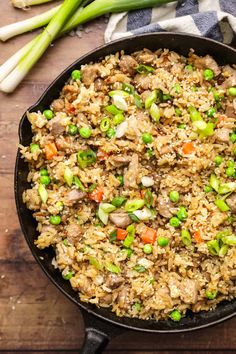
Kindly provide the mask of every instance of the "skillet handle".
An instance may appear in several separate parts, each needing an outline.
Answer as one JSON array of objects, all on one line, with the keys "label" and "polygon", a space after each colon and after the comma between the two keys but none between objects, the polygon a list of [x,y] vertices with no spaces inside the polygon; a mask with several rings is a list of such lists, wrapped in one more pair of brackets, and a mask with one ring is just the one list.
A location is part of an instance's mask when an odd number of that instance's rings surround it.
[{"label": "skillet handle", "polygon": [[104,333],[94,328],[88,327],[85,332],[85,337],[82,349],[81,350],[81,354],[101,354],[105,348],[108,343],[109,339],[107,335]]},{"label": "skillet handle", "polygon": [[85,325],[85,337],[83,345],[81,349],[81,354],[102,354],[109,341],[113,338],[120,335],[126,331],[126,329],[111,323],[105,320],[99,318],[88,312],[83,309],[81,309]]}]

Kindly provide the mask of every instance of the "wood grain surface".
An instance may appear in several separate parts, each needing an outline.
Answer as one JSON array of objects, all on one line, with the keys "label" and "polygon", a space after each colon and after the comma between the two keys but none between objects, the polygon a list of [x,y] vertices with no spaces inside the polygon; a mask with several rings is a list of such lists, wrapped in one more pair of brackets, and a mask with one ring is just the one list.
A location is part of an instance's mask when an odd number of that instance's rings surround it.
[{"label": "wood grain surface", "polygon": [[[54,354],[59,353],[78,353],[83,341],[84,333],[84,326],[79,309],[62,295],[49,281],[36,264],[23,238],[17,218],[13,192],[14,188],[13,175],[15,158],[18,141],[18,123],[25,110],[39,98],[41,94],[51,81],[68,65],[83,54],[102,44],[105,26],[104,19],[93,22],[87,26],[81,38],[68,36],[59,40],[48,51],[14,93],[10,95],[0,94],[0,193],[1,197],[0,210],[0,352],[12,353],[16,351],[20,354],[28,353],[32,354],[41,352]],[[158,353],[167,354],[180,352],[184,354],[193,353],[236,353],[236,318],[217,326],[192,333],[182,334],[146,334],[134,332],[127,332],[111,341],[105,353],[115,354],[122,353],[143,354]],[[52,6],[50,4],[34,8],[28,12],[11,8],[10,1],[1,0],[0,26],[28,17]],[[2,62],[31,38],[34,34],[27,34],[0,45],[0,61]]]}]

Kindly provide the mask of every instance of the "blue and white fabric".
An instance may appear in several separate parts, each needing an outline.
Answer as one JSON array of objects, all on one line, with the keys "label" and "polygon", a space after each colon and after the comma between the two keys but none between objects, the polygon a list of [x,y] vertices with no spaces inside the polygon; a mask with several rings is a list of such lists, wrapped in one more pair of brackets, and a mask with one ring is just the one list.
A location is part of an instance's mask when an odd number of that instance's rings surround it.
[{"label": "blue and white fabric", "polygon": [[176,32],[184,32],[199,35],[217,40],[236,47],[236,0],[180,0],[157,7],[116,14],[111,15],[105,33],[105,42],[136,34],[152,32],[161,32],[165,31]]}]

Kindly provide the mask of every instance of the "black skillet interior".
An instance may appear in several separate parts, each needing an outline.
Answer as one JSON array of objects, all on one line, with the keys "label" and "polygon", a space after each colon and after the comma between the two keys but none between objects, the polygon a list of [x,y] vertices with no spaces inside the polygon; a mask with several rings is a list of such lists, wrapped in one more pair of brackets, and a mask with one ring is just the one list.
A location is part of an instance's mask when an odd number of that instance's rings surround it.
[{"label": "black skillet interior", "polygon": [[[127,328],[145,331],[167,332],[186,331],[204,327],[220,322],[235,315],[236,311],[236,300],[229,302],[223,302],[213,311],[194,314],[190,312],[178,323],[169,320],[161,321],[142,320],[127,318],[119,318],[108,309],[99,309],[92,305],[81,302],[77,293],[72,290],[68,281],[63,280],[59,272],[53,268],[51,262],[53,255],[52,249],[44,250],[40,250],[34,246],[34,241],[37,237],[36,224],[31,213],[26,207],[22,200],[22,192],[29,187],[27,180],[28,166],[20,157],[18,151],[15,170],[15,195],[19,219],[23,233],[32,253],[43,270],[52,282],[71,300],[82,308],[87,312],[96,316],[96,317]],[[187,55],[190,48],[193,48],[197,54],[201,55],[210,54],[221,64],[231,64],[236,63],[236,50],[211,40],[189,35],[168,33],[153,33],[131,37],[108,44],[80,58],[69,67],[57,78],[53,82],[35,105],[29,108],[29,111],[41,111],[45,109],[49,106],[53,99],[58,97],[61,89],[66,81],[69,77],[72,70],[79,67],[83,64],[98,60],[102,57],[121,50],[129,53],[146,48],[153,50],[160,48],[166,48],[174,50],[183,55]],[[32,135],[30,126],[25,113],[19,125],[19,135],[21,144],[26,145],[30,144]]]}]

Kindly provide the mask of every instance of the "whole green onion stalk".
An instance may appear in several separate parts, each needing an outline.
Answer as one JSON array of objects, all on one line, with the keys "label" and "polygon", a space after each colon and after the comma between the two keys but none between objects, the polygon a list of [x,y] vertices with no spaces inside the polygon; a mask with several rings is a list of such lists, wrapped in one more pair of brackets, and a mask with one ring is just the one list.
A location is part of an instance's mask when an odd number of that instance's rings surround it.
[{"label": "whole green onion stalk", "polygon": [[[83,9],[79,8],[60,31],[57,35],[53,36],[52,40],[77,27],[80,25],[107,13],[114,13],[145,8],[165,4],[176,0],[129,0],[131,1],[123,0],[95,0]],[[51,42],[47,45],[46,49],[37,51],[35,48],[39,48],[39,46],[43,41],[40,34],[5,62],[0,68],[0,90],[7,92],[12,92],[26,74],[47,48]],[[22,66],[26,69],[25,75],[18,76],[18,81],[13,85],[7,81],[14,79],[14,75],[12,75],[11,71],[18,71],[18,66]],[[25,67],[25,63],[21,64],[24,59],[28,58],[28,54],[33,65],[27,68]],[[86,5],[90,1],[85,1],[82,3]],[[64,11],[61,6],[60,12]]]},{"label": "whole green onion stalk", "polygon": [[56,13],[60,7],[60,5],[58,6],[53,8],[41,14],[25,20],[7,25],[0,28],[0,40],[5,41],[13,37],[26,32],[31,31],[40,27],[47,25],[52,18]]},{"label": "whole green onion stalk", "polygon": [[40,35],[30,50],[27,54],[23,56],[13,71],[1,82],[0,87],[1,90],[8,93],[13,91],[27,74],[33,66],[38,60],[46,50],[54,39],[60,32],[64,25],[67,20],[76,8],[81,4],[82,0],[65,0],[64,2],[56,14],[52,19],[48,25]]},{"label": "whole green onion stalk", "polygon": [[21,8],[23,9],[29,6],[38,5],[49,2],[54,1],[55,0],[11,0],[13,6],[17,8]]}]

